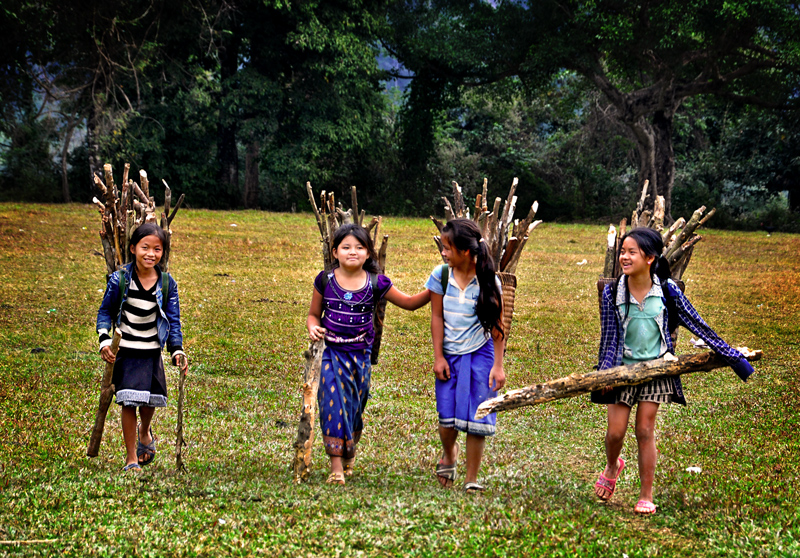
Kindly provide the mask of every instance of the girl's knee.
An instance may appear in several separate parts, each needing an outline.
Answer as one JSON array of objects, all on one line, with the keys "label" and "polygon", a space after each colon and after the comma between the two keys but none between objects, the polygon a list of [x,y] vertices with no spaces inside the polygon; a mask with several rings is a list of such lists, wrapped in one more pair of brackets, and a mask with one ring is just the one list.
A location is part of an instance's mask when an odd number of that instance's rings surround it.
[{"label": "girl's knee", "polygon": [[605,439],[607,444],[613,445],[622,443],[625,437],[626,431],[625,429],[615,429],[609,428],[606,433]]},{"label": "girl's knee", "polygon": [[645,442],[649,442],[654,439],[654,425],[650,424],[642,425],[636,425],[635,434],[638,442],[642,443]]}]

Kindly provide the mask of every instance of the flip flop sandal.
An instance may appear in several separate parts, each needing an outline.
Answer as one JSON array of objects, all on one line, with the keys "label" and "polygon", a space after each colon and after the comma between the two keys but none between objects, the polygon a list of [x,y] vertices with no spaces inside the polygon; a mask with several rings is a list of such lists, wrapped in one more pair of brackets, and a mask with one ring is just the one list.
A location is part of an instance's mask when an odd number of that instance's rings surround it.
[{"label": "flip flop sandal", "polygon": [[485,490],[484,486],[476,482],[469,482],[464,485],[464,492],[467,494],[479,493]]},{"label": "flip flop sandal", "polygon": [[619,467],[617,475],[615,478],[609,478],[601,473],[595,485],[596,488],[602,488],[610,492],[607,497],[602,497],[598,496],[601,500],[606,501],[610,500],[615,491],[617,481],[625,467],[625,461],[620,457],[618,459]]},{"label": "flip flop sandal", "polygon": [[156,446],[157,438],[150,427],[149,432],[152,440],[150,444],[144,444],[140,441],[137,441],[137,458],[140,458],[144,456],[144,459],[139,461],[139,466],[144,466],[152,462],[156,455]]},{"label": "flip flop sandal", "polygon": [[326,483],[330,484],[345,485],[345,478],[344,473],[332,472],[327,479]]},{"label": "flip flop sandal", "polygon": [[139,464],[137,463],[130,463],[132,464],[128,464],[123,467],[123,472],[127,472],[130,471],[135,473],[139,473],[141,472],[141,468]]},{"label": "flip flop sandal", "polygon": [[[456,444],[457,451],[456,452],[456,460],[453,464],[449,465],[444,464],[443,461],[444,455],[442,455],[442,459],[440,459],[435,469],[435,473],[440,481],[440,484],[445,488],[451,488],[457,476],[457,460],[460,453],[460,446]],[[441,482],[443,478],[445,482]]]},{"label": "flip flop sandal", "polygon": [[355,457],[343,460],[344,476],[352,476],[354,472]]},{"label": "flip flop sandal", "polygon": [[647,500],[641,499],[637,503],[634,507],[634,513],[641,515],[652,515],[656,513],[657,506],[653,503]]}]

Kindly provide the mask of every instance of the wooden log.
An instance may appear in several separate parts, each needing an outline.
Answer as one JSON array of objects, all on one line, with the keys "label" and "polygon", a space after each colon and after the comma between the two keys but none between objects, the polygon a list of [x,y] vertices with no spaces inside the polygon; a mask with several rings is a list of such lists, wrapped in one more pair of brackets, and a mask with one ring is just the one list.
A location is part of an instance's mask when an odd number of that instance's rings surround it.
[{"label": "wooden log", "polygon": [[477,223],[482,212],[482,195],[478,194],[476,197],[475,211],[473,216],[473,220]]},{"label": "wooden log", "polygon": [[144,201],[148,201],[150,197],[149,186],[149,180],[146,172],[144,169],[140,169],[139,174],[140,179],[141,189],[144,194]]},{"label": "wooden log", "polygon": [[186,445],[184,438],[184,411],[186,374],[179,369],[178,397],[177,408],[176,438],[175,453],[175,457],[176,471],[185,473],[186,469],[182,456],[182,450]]},{"label": "wooden log", "polygon": [[672,224],[666,232],[662,234],[663,244],[664,242],[665,249],[664,253],[674,239],[675,233],[676,231],[685,225],[685,220],[682,216]]},{"label": "wooden log", "polygon": [[442,197],[444,204],[445,220],[448,221],[455,219],[456,215],[454,210],[450,202],[446,197]]},{"label": "wooden log", "polygon": [[466,205],[464,201],[461,188],[456,181],[452,181],[453,194],[454,206],[453,204],[454,215],[458,218],[466,218]]},{"label": "wooden log", "polygon": [[497,270],[501,272],[505,270],[511,258],[515,252],[518,247],[519,240],[515,235],[509,238],[506,248],[500,260]]},{"label": "wooden log", "polygon": [[185,198],[185,194],[181,194],[176,205],[175,206],[168,218],[168,223],[170,226],[182,204],[183,203]]},{"label": "wooden log", "polygon": [[632,229],[633,229],[639,226],[644,226],[640,221],[640,216],[644,208],[644,204],[648,195],[649,180],[645,180],[643,184],[641,195],[636,207],[633,212],[630,224]]},{"label": "wooden log", "polygon": [[672,244],[665,255],[665,257],[669,260],[673,253],[677,250],[688,240],[692,237],[692,235],[699,224],[702,216],[705,210],[705,206],[702,206],[697,209],[678,235],[676,239]]},{"label": "wooden log", "polygon": [[[683,355],[679,357],[664,358],[627,366],[625,365],[583,374],[577,374],[507,392],[499,397],[485,401],[478,407],[475,418],[480,419],[491,413],[544,403],[558,399],[573,397],[608,387],[637,385],[658,378],[680,375],[690,373],[707,371],[728,366],[722,357],[713,352],[699,354]],[[762,351],[752,351],[746,348],[738,348],[749,361],[756,361],[762,358]]]},{"label": "wooden log", "polygon": [[686,250],[692,247],[704,237],[696,235],[691,238],[671,254],[667,259],[671,266],[679,261],[683,256]]},{"label": "wooden log", "polygon": [[[98,410],[96,414],[94,426],[92,431],[87,449],[87,457],[95,457],[98,455],[108,409],[114,392],[114,386],[112,383],[114,364],[106,362],[103,376],[101,382],[101,391]],[[121,338],[121,334],[119,330],[115,330],[112,340],[111,351],[116,356]]]},{"label": "wooden log", "polygon": [[325,237],[325,227],[321,216],[314,197],[310,182],[306,181],[306,187],[307,193],[316,219],[321,236]]},{"label": "wooden log", "polygon": [[615,265],[616,251],[615,252],[617,238],[616,229],[613,224],[609,226],[607,237],[607,247],[604,265],[603,277],[613,277],[613,273]]},{"label": "wooden log", "polygon": [[616,257],[616,254],[619,254],[621,242],[626,233],[627,219],[623,218],[620,222],[619,227],[619,233],[616,239],[615,248],[614,269],[612,277],[617,278],[621,273],[621,268],[618,257]]},{"label": "wooden log", "polygon": [[[375,306],[373,312],[373,325],[375,334],[372,349],[370,360],[371,364],[377,364],[380,352],[387,302],[386,298],[382,298]],[[383,274],[385,274],[386,266],[386,260],[389,235],[384,234],[380,248],[377,255],[378,259],[377,264]]]},{"label": "wooden log", "polygon": [[500,271],[502,271],[510,274],[514,274],[522,253],[523,249],[529,239],[531,232],[543,221],[537,220],[529,225],[527,230],[522,238],[519,242],[517,247],[505,268]]},{"label": "wooden log", "polygon": [[298,428],[298,433],[294,445],[295,452],[293,463],[294,481],[298,483],[308,480],[311,474],[313,441],[317,410],[317,393],[319,386],[322,358],[325,345],[323,339],[312,343],[309,348],[304,354],[305,364],[302,393],[303,403]]},{"label": "wooden log", "polygon": [[665,200],[663,196],[657,196],[656,199],[653,214],[653,224],[652,228],[658,232],[662,232],[664,227],[663,225],[665,216]]},{"label": "wooden log", "polygon": [[359,225],[362,225],[362,219],[360,219],[360,215],[358,207],[357,196],[357,190],[355,185],[351,185],[351,211],[354,222]]}]

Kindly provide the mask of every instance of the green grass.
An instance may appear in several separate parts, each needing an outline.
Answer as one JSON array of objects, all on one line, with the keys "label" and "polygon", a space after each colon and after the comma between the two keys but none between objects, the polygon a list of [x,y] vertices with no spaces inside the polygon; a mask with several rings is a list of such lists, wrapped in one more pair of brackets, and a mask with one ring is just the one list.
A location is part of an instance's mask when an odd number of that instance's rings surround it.
[{"label": "green grass", "polygon": [[[311,215],[240,212],[182,211],[174,223],[172,271],[180,286],[186,349],[191,359],[186,408],[187,475],[173,472],[174,403],[156,415],[154,429],[161,439],[157,460],[139,476],[120,474],[124,459],[118,409],[112,404],[99,457],[86,459],[85,449],[96,409],[101,371],[93,325],[105,280],[97,213],[89,206],[2,205],[0,214],[0,541],[56,539],[48,543],[0,546],[0,555],[140,556],[800,556],[800,236],[707,230],[686,275],[687,293],[707,321],[730,343],[764,350],[765,356],[746,385],[728,369],[683,377],[689,406],[667,406],[658,418],[657,516],[642,519],[631,512],[638,493],[633,435],[627,438],[623,455],[632,461],[611,504],[597,503],[591,487],[603,463],[604,408],[590,405],[586,396],[498,415],[498,434],[488,442],[481,477],[489,490],[476,498],[438,488],[432,473],[438,451],[428,307],[411,314],[389,305],[380,363],[373,370],[373,392],[354,478],[344,487],[325,486],[326,458],[318,438],[310,483],[293,485],[290,470],[306,336],[304,324],[314,277],[322,263],[317,232]],[[591,369],[596,360],[599,326],[595,282],[604,258],[605,226],[545,225],[536,230],[519,267],[515,315],[505,366],[511,388]],[[430,240],[435,227],[427,220],[390,218],[384,223],[390,236],[388,274],[402,291],[417,292],[439,259]],[[691,352],[688,332],[682,330],[678,352]],[[168,381],[175,394],[177,371],[168,366]],[[685,472],[690,465],[703,468],[699,475]]]}]

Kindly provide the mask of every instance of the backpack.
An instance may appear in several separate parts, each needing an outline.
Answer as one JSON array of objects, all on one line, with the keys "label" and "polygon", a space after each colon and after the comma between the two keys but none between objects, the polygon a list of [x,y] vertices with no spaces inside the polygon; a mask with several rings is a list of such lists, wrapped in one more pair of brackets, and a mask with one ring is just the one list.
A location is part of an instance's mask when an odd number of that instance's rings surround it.
[{"label": "backpack", "polygon": [[449,279],[449,269],[448,264],[443,264],[438,267],[441,269],[441,274],[440,281],[443,291],[443,297],[446,293]]},{"label": "backpack", "polygon": [[[118,317],[122,311],[122,307],[125,293],[126,293],[128,285],[127,276],[125,273],[119,273],[120,280],[119,285],[118,312]],[[162,271],[162,310],[169,293],[170,279],[170,274]]]}]

